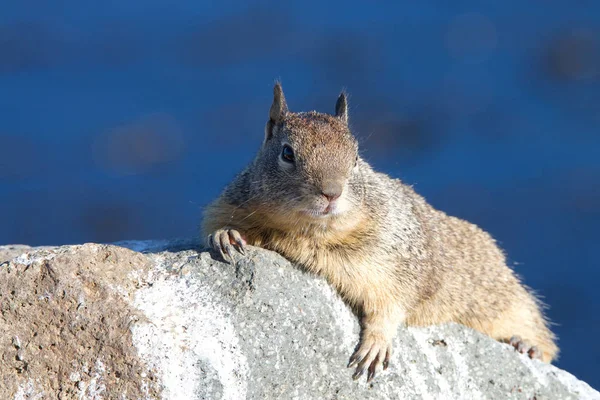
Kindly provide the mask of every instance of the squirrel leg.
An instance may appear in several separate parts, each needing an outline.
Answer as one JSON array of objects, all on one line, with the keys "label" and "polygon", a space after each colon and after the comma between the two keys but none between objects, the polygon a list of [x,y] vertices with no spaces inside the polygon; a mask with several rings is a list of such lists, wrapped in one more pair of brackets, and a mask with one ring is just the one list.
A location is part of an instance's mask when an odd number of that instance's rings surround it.
[{"label": "squirrel leg", "polygon": [[229,228],[223,228],[216,231],[208,236],[206,244],[214,250],[218,251],[223,259],[229,262],[233,262],[233,247],[243,255],[245,255],[245,250],[246,242],[242,236],[237,230]]},{"label": "squirrel leg", "polygon": [[351,357],[348,366],[350,368],[356,365],[356,369],[352,377],[356,380],[362,376],[367,370],[367,382],[371,382],[378,372],[378,367],[383,364],[383,370],[388,368],[392,352],[392,341],[396,333],[401,318],[398,318],[399,313],[394,310],[389,309],[384,312],[369,313],[365,314],[361,320],[361,328],[360,341],[355,351]]}]

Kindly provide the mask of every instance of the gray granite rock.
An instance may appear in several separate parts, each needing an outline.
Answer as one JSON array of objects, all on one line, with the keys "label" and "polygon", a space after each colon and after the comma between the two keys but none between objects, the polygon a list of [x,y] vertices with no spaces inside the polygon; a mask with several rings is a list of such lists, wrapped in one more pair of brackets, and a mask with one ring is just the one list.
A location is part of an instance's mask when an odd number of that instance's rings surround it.
[{"label": "gray granite rock", "polygon": [[351,380],[351,370],[344,368],[358,340],[358,322],[325,281],[301,272],[276,253],[253,248],[233,265],[218,261],[213,253],[198,252],[195,240],[121,242],[114,245],[90,244],[41,249],[0,247],[0,255],[5,255],[0,272],[0,399],[67,398],[264,399],[600,399],[599,393],[567,372],[516,353],[512,348],[457,324],[424,328],[400,328],[391,366],[371,383]]}]

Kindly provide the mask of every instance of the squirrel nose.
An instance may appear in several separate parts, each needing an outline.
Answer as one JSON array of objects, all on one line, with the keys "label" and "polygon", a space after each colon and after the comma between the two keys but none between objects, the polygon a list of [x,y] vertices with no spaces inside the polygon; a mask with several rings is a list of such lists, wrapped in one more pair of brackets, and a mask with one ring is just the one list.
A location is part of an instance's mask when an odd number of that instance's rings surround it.
[{"label": "squirrel nose", "polygon": [[326,198],[327,198],[329,202],[330,202],[340,197],[341,193],[330,193],[322,192],[322,195]]},{"label": "squirrel nose", "polygon": [[335,200],[341,196],[343,188],[343,186],[341,185],[331,183],[326,185],[322,188],[321,193],[330,202]]}]

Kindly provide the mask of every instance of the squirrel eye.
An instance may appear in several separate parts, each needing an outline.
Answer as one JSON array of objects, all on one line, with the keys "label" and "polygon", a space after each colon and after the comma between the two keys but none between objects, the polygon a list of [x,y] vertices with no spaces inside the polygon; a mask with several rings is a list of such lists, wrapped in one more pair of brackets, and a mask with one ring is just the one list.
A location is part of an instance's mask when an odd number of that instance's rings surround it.
[{"label": "squirrel eye", "polygon": [[292,163],[295,161],[295,158],[293,150],[289,145],[284,145],[281,155],[282,159],[287,162]]}]

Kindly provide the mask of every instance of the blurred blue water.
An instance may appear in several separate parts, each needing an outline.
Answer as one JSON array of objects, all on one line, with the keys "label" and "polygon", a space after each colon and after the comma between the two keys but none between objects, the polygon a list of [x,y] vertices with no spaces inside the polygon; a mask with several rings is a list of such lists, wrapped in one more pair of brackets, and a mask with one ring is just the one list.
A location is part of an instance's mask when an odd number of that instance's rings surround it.
[{"label": "blurred blue water", "polygon": [[275,78],[281,78],[291,109],[332,111],[339,89],[349,90],[352,125],[361,142],[363,154],[375,167],[414,185],[436,207],[481,225],[498,239],[525,282],[545,297],[563,351],[557,364],[600,389],[600,326],[597,249],[600,201],[600,3],[589,1],[478,2],[474,1],[372,2],[333,2],[271,3],[168,1],[89,2],[32,0],[2,4],[0,23],[0,243],[55,244],[196,235],[201,209],[253,156],[261,142]]}]

